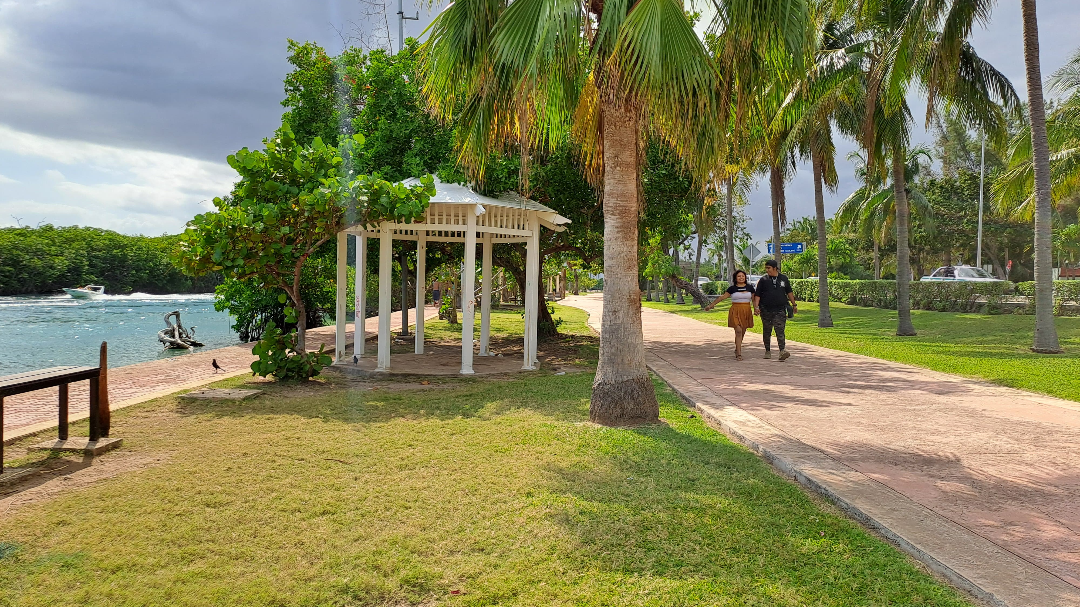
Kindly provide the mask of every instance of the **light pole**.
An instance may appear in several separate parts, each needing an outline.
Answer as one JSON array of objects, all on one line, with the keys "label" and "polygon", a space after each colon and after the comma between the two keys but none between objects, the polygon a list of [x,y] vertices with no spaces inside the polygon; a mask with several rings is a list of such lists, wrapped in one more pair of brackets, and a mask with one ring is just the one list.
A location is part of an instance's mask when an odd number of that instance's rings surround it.
[{"label": "light pole", "polygon": [[399,18],[399,52],[404,49],[404,20],[419,20],[419,12],[417,11],[416,16],[412,17],[406,16],[403,11],[403,0],[398,0],[398,7],[397,14]]},{"label": "light pole", "polygon": [[981,255],[983,228],[983,214],[984,192],[985,156],[985,142],[986,144],[985,131],[982,135],[980,175],[979,207],[978,212],[977,246],[976,257],[976,266],[981,269],[982,268]]}]

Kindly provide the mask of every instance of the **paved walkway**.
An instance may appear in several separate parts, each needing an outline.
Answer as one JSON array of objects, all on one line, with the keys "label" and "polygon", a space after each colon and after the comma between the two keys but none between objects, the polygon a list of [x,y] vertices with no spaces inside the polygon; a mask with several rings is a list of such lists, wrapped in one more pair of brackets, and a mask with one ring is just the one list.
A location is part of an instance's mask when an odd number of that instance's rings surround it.
[{"label": "paved walkway", "polygon": [[[645,307],[642,312],[649,366],[725,432],[755,450],[785,473],[820,492],[942,574],[994,604],[1015,606],[1080,606],[1080,404],[862,356],[791,342],[789,361],[761,360],[764,351],[759,334],[747,334],[743,362],[734,361],[733,330]],[[568,297],[563,303],[590,311],[590,324],[599,330],[602,299],[598,296]]]},{"label": "paved walkway", "polygon": [[[111,409],[118,409],[180,390],[193,388],[219,379],[250,373],[250,364],[255,360],[249,344],[194,352],[190,354],[108,369],[108,380]],[[57,422],[57,390],[52,388],[4,398],[4,437],[6,442],[54,426]],[[88,416],[88,382],[80,382],[70,387],[70,414],[72,422]],[[335,326],[327,326],[308,330],[308,350],[316,350],[324,343],[332,353],[335,336]],[[377,335],[378,317],[366,318],[365,329],[369,337]],[[425,307],[425,318],[437,317],[437,307]],[[211,365],[213,358],[225,369],[225,373],[215,372]],[[394,331],[400,330],[400,313],[394,313]],[[349,322],[346,326],[350,339],[354,324]],[[410,319],[415,321],[415,308],[410,313]]]}]

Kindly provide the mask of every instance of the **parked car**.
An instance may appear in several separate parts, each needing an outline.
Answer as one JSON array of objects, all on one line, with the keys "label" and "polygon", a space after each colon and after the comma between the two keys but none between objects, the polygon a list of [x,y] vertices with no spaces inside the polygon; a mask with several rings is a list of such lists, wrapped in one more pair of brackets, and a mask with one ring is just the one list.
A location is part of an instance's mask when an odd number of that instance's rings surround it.
[{"label": "parked car", "polygon": [[758,282],[764,275],[755,275],[751,274],[747,276],[748,284],[756,286]]},{"label": "parked car", "polygon": [[922,277],[922,281],[961,281],[984,282],[1001,282],[1001,279],[995,278],[983,269],[978,267],[962,265],[956,266],[945,266],[937,268],[931,275]]},{"label": "parked car", "polygon": [[708,277],[700,276],[696,279],[696,283],[699,288],[703,287],[706,284],[713,281]]}]

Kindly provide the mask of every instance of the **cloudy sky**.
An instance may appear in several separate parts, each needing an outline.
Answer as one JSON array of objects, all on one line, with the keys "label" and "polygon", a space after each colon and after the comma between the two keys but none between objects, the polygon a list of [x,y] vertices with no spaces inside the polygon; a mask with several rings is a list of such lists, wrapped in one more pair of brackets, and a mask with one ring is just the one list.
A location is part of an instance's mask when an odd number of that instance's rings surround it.
[{"label": "cloudy sky", "polygon": [[[290,1],[284,0],[176,1],[119,0],[0,0],[0,226],[22,224],[90,225],[131,233],[156,234],[178,232],[191,216],[208,208],[208,200],[227,191],[234,177],[223,159],[242,146],[254,147],[279,124],[287,39],[315,40],[334,52],[360,32],[386,31],[380,16],[374,28],[368,4],[356,0]],[[973,41],[977,50],[1007,74],[1024,95],[1019,0],[1001,1],[988,28],[977,32]],[[1043,68],[1046,75],[1060,66],[1080,43],[1080,3],[1075,0],[1041,0],[1039,6]],[[812,185],[805,169],[789,184],[789,218],[813,213]],[[763,240],[769,232],[768,191],[759,188],[749,211],[752,234]],[[830,213],[855,186],[850,165],[842,161],[840,190],[826,201]],[[431,17],[423,8],[420,21],[406,23],[406,35],[418,35]],[[417,10],[415,0],[404,0],[406,13]]]}]

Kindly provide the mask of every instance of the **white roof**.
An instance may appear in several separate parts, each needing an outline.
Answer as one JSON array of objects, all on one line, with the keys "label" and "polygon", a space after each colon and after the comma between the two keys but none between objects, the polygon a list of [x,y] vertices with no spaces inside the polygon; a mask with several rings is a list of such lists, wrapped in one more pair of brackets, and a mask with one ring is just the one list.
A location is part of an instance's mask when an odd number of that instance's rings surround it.
[{"label": "white roof", "polygon": [[[513,191],[502,194],[498,199],[482,195],[463,185],[443,182],[434,176],[436,192],[430,199],[430,204],[479,204],[487,206],[495,206],[511,208],[520,208],[546,214],[551,214],[564,220],[553,222],[559,224],[571,222],[567,219],[557,215],[557,211],[535,201],[525,198]],[[421,181],[417,178],[410,178],[400,182],[407,186],[418,185]]]}]

